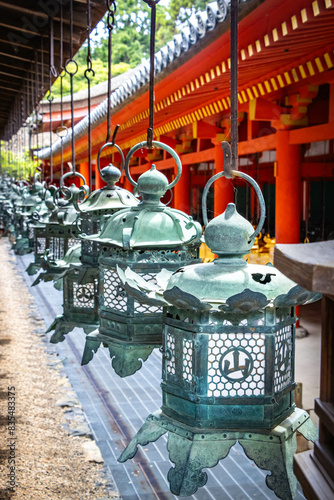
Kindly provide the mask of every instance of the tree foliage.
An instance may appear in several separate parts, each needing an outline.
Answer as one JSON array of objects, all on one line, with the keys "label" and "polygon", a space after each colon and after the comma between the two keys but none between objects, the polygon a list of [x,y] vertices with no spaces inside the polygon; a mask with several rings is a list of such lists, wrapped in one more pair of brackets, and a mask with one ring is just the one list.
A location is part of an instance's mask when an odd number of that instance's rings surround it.
[{"label": "tree foliage", "polygon": [[[144,0],[118,0],[116,4],[115,24],[112,33],[112,77],[125,72],[141,63],[142,59],[149,57],[151,16],[151,9]],[[169,0],[168,7],[157,3],[156,10],[156,23],[155,46],[156,51],[172,39],[174,34],[178,32],[178,27],[193,15],[197,10],[204,10],[207,2],[203,0]],[[98,29],[91,34],[91,47],[92,65],[95,75],[90,74],[92,86],[108,79],[108,37],[107,20],[106,15],[99,25]],[[75,56],[79,69],[73,80],[74,92],[87,88],[87,80],[84,75],[87,67],[87,41]],[[70,77],[66,74],[63,79],[63,95],[70,94]],[[52,91],[54,97],[60,97],[60,90],[61,78],[58,78],[53,86]]]},{"label": "tree foliage", "polygon": [[[136,0],[120,0],[117,4],[117,8],[115,18],[115,25],[113,29],[112,48],[112,58],[114,65],[122,62],[134,67],[139,64],[143,58],[149,57],[150,36],[151,14],[151,9],[144,1]],[[171,40],[176,31],[175,23],[169,14],[168,8],[162,5],[157,4],[156,11],[156,34],[155,41],[157,50]],[[104,62],[107,62],[108,54],[108,33],[105,16],[104,21],[104,35],[101,39],[94,43],[93,55]]]},{"label": "tree foliage", "polygon": [[205,10],[206,6],[208,2],[204,0],[170,0],[168,8],[169,9],[169,13],[172,19],[177,23],[183,23],[186,21],[196,12]]}]

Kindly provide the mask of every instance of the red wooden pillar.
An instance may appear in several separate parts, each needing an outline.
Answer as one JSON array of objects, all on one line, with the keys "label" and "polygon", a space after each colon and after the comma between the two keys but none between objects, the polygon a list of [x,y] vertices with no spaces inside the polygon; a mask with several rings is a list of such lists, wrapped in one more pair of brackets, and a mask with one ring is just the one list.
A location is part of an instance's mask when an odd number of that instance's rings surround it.
[{"label": "red wooden pillar", "polygon": [[129,180],[128,180],[126,176],[121,177],[123,178],[123,188],[131,192],[133,192],[133,187]]},{"label": "red wooden pillar", "polygon": [[[174,208],[183,211],[188,214],[190,213],[190,165],[182,165],[182,173],[180,178],[177,184],[173,187],[174,195]],[[177,171],[176,166],[174,169],[174,174],[176,177]]]},{"label": "red wooden pillar", "polygon": [[276,205],[275,234],[277,243],[300,243],[300,218],[301,164],[301,145],[289,145],[289,131],[277,131],[277,150],[276,157],[277,161],[276,176]]},{"label": "red wooden pillar", "polygon": [[[228,203],[234,202],[234,191],[233,180],[222,177],[214,183],[214,215],[215,217],[223,213],[226,208]],[[215,175],[223,170],[223,153],[222,148],[220,143],[215,146]]]},{"label": "red wooden pillar", "polygon": [[[87,162],[82,162],[84,163],[80,163],[80,167],[79,169],[80,173],[84,176],[86,181],[86,185],[89,185],[89,163]],[[82,180],[81,185],[83,182]]]},{"label": "red wooden pillar", "polygon": [[96,162],[95,167],[95,190],[101,189],[102,188],[104,184],[102,180],[101,179],[97,164]]}]

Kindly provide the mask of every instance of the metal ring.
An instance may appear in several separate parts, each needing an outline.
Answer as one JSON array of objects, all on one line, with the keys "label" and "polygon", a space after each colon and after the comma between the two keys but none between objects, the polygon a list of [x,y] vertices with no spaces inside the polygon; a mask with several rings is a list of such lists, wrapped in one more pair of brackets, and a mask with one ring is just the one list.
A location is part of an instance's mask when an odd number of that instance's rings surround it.
[{"label": "metal ring", "polygon": [[125,161],[123,152],[121,148],[116,144],[112,142],[108,142],[102,146],[99,151],[97,157],[97,165],[99,173],[102,179],[100,164],[100,156],[104,148],[105,149],[107,147],[115,147],[121,155],[122,164],[121,173],[123,172],[124,166]]},{"label": "metal ring", "polygon": [[[90,67],[88,68],[84,71],[84,75],[87,80],[91,80],[91,78],[95,76],[95,71]],[[88,73],[92,73],[92,76],[90,77],[89,78]]]},{"label": "metal ring", "polygon": [[[255,180],[250,176],[240,171],[232,170],[231,172],[234,177],[240,177],[249,182],[253,187],[258,197],[259,202],[260,206],[260,217],[258,225],[254,233],[250,236],[249,240],[251,240],[257,236],[260,232],[263,226],[265,219],[265,203],[263,195],[259,186]],[[219,172],[208,181],[203,191],[202,200],[202,209],[204,225],[206,227],[208,223],[207,212],[207,196],[209,189],[213,183],[218,179],[222,177],[226,177],[226,174],[223,172]]]},{"label": "metal ring", "polygon": [[63,186],[63,182],[65,178],[73,176],[71,177],[73,177],[77,176],[81,178],[84,182],[84,184],[86,184],[86,180],[84,176],[81,173],[77,172],[68,172],[64,174],[63,175],[60,180],[59,184],[60,188]]},{"label": "metal ring", "polygon": [[[68,75],[73,76],[78,72],[78,66],[77,62],[73,59],[68,59],[65,64],[65,71]],[[75,69],[74,71],[69,71],[67,68],[70,63],[74,63],[76,68]]]},{"label": "metal ring", "polygon": [[[82,187],[81,185],[78,191],[78,192],[73,194],[72,202],[75,209],[78,213],[83,213],[83,212],[80,208],[78,201],[83,201],[85,196],[88,195],[89,195],[89,188],[87,185],[83,185]],[[83,194],[83,200],[79,200],[79,196],[80,198]]]},{"label": "metal ring", "polygon": [[[164,150],[171,155],[174,159],[176,163],[177,167],[177,174],[174,180],[166,187],[166,191],[174,187],[179,180],[181,176],[182,172],[182,164],[180,159],[176,152],[172,148],[165,144],[158,141],[152,141],[153,146]],[[136,187],[137,184],[132,178],[129,171],[129,163],[132,156],[138,149],[142,149],[147,148],[148,142],[144,140],[144,142],[139,143],[131,148],[126,157],[125,162],[125,173],[127,178],[132,185]]]}]

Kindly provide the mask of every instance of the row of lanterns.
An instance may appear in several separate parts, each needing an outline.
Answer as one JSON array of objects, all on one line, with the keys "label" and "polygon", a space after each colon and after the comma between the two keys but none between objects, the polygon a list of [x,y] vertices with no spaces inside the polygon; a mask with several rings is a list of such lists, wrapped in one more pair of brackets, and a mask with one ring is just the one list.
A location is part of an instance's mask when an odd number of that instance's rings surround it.
[{"label": "row of lanterns", "polygon": [[[262,215],[256,232],[249,222],[239,215],[234,204],[229,204],[224,213],[207,223],[206,200],[208,189],[224,172],[211,179],[204,190],[205,243],[217,257],[212,263],[202,263],[198,257],[203,228],[184,212],[169,207],[161,202],[162,196],[178,182],[182,169],[180,159],[174,150],[162,143],[153,140],[153,147],[165,150],[177,163],[177,175],[172,184],[154,165],[134,182],[129,171],[130,158],[140,149],[148,148],[146,142],[139,143],[130,150],[124,162],[125,176],[140,194],[140,199],[116,185],[122,173],[111,164],[99,171],[107,186],[90,193],[82,174],[68,172],[61,178],[60,187],[47,190],[37,177],[30,188],[3,178],[1,183],[0,222],[5,231],[14,230],[18,233],[13,249],[18,253],[34,250],[34,261],[27,270],[31,275],[43,268],[34,283],[53,280],[63,294],[64,311],[50,326],[51,342],[61,342],[74,327],[82,327],[87,335],[82,364],[90,363],[101,344],[108,349],[115,372],[122,377],[133,375],[156,347],[162,351],[162,387],[163,401],[161,409],[150,415],[119,458],[121,462],[133,457],[139,445],[146,445],[167,432],[170,460],[175,464],[167,474],[172,493],[182,496],[191,495],[208,480],[203,468],[212,467],[227,455],[237,440],[258,466],[271,472],[266,483],[282,500],[295,497],[297,485],[292,469],[292,458],[295,451],[297,430],[310,440],[316,439],[316,430],[307,413],[294,406],[294,372],[295,306],[317,300],[319,295],[307,291],[286,278],[272,266],[250,265],[244,259],[253,245],[265,218],[265,208],[261,191],[254,180],[241,172],[233,172],[233,177],[241,177],[252,184],[259,198]],[[81,177],[85,185],[65,187],[65,180],[74,175]]]}]

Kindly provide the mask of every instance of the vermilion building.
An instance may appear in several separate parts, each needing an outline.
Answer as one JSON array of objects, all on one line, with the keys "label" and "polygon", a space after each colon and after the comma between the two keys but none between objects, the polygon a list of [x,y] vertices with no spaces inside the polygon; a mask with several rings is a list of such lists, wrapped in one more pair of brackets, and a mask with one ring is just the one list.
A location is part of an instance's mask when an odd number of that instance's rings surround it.
[{"label": "vermilion building", "polygon": [[[266,229],[278,242],[291,243],[305,240],[328,239],[334,236],[333,209],[334,184],[333,179],[334,155],[333,148],[334,126],[334,2],[330,0],[265,0],[248,0],[240,3],[239,42],[239,169],[253,176],[262,187],[267,205]],[[201,192],[208,178],[223,167],[221,141],[230,138],[230,46],[229,13],[224,11],[224,3],[219,1],[208,5],[206,12],[199,13],[184,30],[156,54],[155,117],[154,138],[170,145],[179,153],[184,168],[181,180],[174,189],[173,205],[201,219]],[[126,152],[135,144],[146,139],[148,123],[148,65],[144,65],[117,79],[112,94],[111,129],[120,124],[116,142]],[[257,212],[253,194],[244,185],[223,179],[214,189],[210,207],[218,215],[234,197],[234,186],[238,185],[238,205],[240,210],[256,222]],[[75,103],[75,147],[77,168],[86,175],[88,167],[87,112],[87,99],[83,94]],[[152,162],[170,178],[174,175],[174,162],[161,150],[139,151],[131,163],[131,173],[135,177],[147,169]],[[96,94],[92,108],[92,155],[94,168],[96,156],[106,137],[106,107],[105,94]],[[52,145],[53,162],[56,172],[60,167],[60,140]],[[63,142],[63,163],[71,161],[71,134]],[[52,114],[52,128],[56,129],[60,122],[59,104],[54,103]],[[44,130],[49,130],[50,118],[47,105],[44,110]],[[46,148],[38,154],[47,164],[51,151]],[[65,122],[69,117],[69,104],[64,103]],[[94,174],[94,189],[100,186],[99,177]],[[102,162],[109,163],[111,157],[105,157]],[[123,184],[130,188],[125,178]],[[113,161],[120,160],[115,154]]]}]

